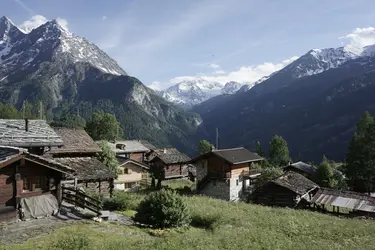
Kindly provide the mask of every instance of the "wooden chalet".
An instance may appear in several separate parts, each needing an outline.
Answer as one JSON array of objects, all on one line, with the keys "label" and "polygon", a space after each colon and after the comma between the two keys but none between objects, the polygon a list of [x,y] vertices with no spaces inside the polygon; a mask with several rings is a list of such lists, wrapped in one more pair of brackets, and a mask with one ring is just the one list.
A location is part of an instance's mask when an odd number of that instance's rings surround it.
[{"label": "wooden chalet", "polygon": [[243,192],[252,185],[252,183],[260,173],[259,169],[255,169],[255,164],[259,163],[264,159],[257,154],[249,151],[242,147],[241,148],[237,148],[214,150],[205,154],[201,155],[190,161],[190,163],[194,165],[196,169],[197,193],[204,195],[226,200],[235,201],[239,200],[242,196]]},{"label": "wooden chalet", "polygon": [[174,148],[165,149],[158,149],[153,151],[153,157],[149,163],[150,167],[150,171],[156,179],[161,180],[180,178],[189,177],[189,172],[188,163],[191,159],[186,155]]},{"label": "wooden chalet", "polygon": [[122,157],[117,157],[120,164],[119,166],[119,170],[117,178],[114,182],[114,189],[116,190],[129,191],[136,190],[140,185],[143,180],[147,183],[149,166],[143,163],[130,159]]},{"label": "wooden chalet", "polygon": [[69,167],[75,171],[75,175],[74,177],[76,181],[75,185],[89,191],[101,194],[106,197],[111,196],[110,192],[113,186],[113,181],[117,174],[110,170],[106,166],[97,159],[97,153],[100,152],[100,148],[83,129],[54,128],[54,131],[59,135],[63,142],[64,146],[52,149],[44,154],[44,157],[50,158]]},{"label": "wooden chalet", "polygon": [[61,185],[61,181],[74,175],[74,170],[67,166],[50,159],[46,159],[40,156],[30,153],[23,149],[11,147],[1,146],[0,149],[0,221],[13,221],[20,219],[36,218],[51,215],[57,211],[62,200]]},{"label": "wooden chalet", "polygon": [[317,184],[300,174],[292,171],[289,171],[271,181],[256,189],[252,195],[254,202],[260,204],[272,206],[291,207],[302,207],[309,204],[312,198],[312,197],[319,188]]},{"label": "wooden chalet", "polygon": [[46,122],[45,120],[14,119],[13,119],[0,119],[0,145],[5,146],[18,147],[27,149],[30,153],[38,155],[42,155],[46,151],[52,148],[59,147],[63,146],[63,142],[60,137]]},{"label": "wooden chalet", "polygon": [[117,156],[126,158],[134,160],[140,162],[144,163],[146,160],[146,154],[151,151],[150,150],[150,149],[143,145],[140,141],[136,140],[125,140],[121,141],[117,141],[113,143],[108,142],[108,144],[112,150],[116,153]]}]

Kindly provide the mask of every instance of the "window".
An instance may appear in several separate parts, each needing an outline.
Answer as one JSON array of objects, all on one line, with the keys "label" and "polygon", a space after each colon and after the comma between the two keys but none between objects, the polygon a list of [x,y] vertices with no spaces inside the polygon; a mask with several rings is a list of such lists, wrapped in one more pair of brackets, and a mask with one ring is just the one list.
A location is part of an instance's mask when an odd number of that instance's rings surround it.
[{"label": "window", "polygon": [[47,184],[45,176],[36,176],[34,177],[24,177],[23,180],[23,192],[27,192],[34,191],[42,190],[46,189],[46,184]]},{"label": "window", "polygon": [[43,189],[43,185],[44,181],[43,182],[43,177],[35,177],[34,181],[33,185],[34,183],[34,189]]},{"label": "window", "polygon": [[134,186],[138,183],[136,182],[128,182],[130,183],[125,183],[125,189],[130,189],[134,187],[132,186]]},{"label": "window", "polygon": [[132,172],[132,170],[128,168],[125,168],[124,171],[125,174],[131,174]]},{"label": "window", "polygon": [[31,180],[29,178],[25,177],[23,179],[23,191],[31,191]]},{"label": "window", "polygon": [[238,187],[239,183],[239,179],[236,180],[236,184]]}]

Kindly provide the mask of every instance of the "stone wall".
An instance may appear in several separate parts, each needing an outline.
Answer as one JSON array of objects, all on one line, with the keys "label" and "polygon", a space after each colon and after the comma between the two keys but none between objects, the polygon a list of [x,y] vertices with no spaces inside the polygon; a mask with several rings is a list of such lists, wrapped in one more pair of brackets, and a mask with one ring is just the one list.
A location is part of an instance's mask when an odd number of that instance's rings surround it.
[{"label": "stone wall", "polygon": [[199,194],[200,194],[211,197],[225,200],[229,200],[230,196],[229,189],[229,185],[226,181],[222,180],[212,180],[206,184],[199,192]]},{"label": "stone wall", "polygon": [[78,183],[78,187],[81,187],[90,192],[99,194],[103,195],[103,197],[107,198],[111,196],[110,192],[111,182],[109,181],[99,181],[95,182],[91,181],[93,182],[80,182]]}]

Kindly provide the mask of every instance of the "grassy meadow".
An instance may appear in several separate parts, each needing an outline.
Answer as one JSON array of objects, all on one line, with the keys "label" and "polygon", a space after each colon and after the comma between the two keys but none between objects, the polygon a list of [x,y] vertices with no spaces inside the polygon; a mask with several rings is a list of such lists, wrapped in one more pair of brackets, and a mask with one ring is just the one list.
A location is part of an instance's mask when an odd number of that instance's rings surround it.
[{"label": "grassy meadow", "polygon": [[[51,234],[32,239],[22,245],[14,245],[5,249],[62,249],[66,250],[75,249],[88,249],[92,250],[101,249],[196,249],[306,249],[375,249],[375,221],[341,218],[309,211],[266,207],[257,205],[241,203],[233,203],[205,197],[195,196],[184,196],[193,219],[191,228],[172,230],[155,230],[135,227],[128,227],[111,224],[106,222],[98,223],[91,222],[78,224],[59,229]],[[137,203],[145,196],[141,194],[132,194],[133,204]],[[180,187],[178,182],[173,182],[169,185],[174,188]],[[132,215],[132,210],[122,211],[123,214]]]}]

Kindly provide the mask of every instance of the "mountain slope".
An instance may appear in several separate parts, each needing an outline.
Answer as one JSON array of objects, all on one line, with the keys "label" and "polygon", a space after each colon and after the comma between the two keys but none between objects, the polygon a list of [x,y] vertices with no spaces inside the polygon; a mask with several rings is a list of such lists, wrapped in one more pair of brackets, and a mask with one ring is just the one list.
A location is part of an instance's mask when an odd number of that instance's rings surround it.
[{"label": "mountain slope", "polygon": [[243,85],[243,83],[232,81],[228,82],[224,84],[217,82],[213,81],[209,81],[201,77],[190,77],[190,78],[178,80],[174,82],[174,85],[163,91],[157,93],[166,100],[176,104],[181,107],[185,109],[189,109],[193,106],[201,103],[213,97],[223,94],[233,94],[237,92]]},{"label": "mountain slope", "polygon": [[[319,161],[324,153],[330,158],[340,160],[344,159],[348,141],[352,135],[356,123],[361,114],[366,110],[375,112],[375,99],[371,98],[375,92],[374,86],[375,78],[375,60],[370,52],[373,47],[371,46],[366,48],[358,54],[344,52],[340,47],[334,54],[331,49],[319,51],[313,50],[247,91],[239,91],[236,95],[215,98],[196,106],[192,110],[200,114],[204,122],[200,131],[201,135],[214,139],[215,128],[219,126],[221,147],[243,145],[253,149],[255,140],[260,140],[267,150],[268,142],[275,133],[283,136],[288,141],[293,157]],[[324,51],[325,57],[316,57],[315,52],[321,52]]]},{"label": "mountain slope", "polygon": [[187,113],[162,99],[153,91],[145,86],[137,79],[128,75],[116,62],[92,43],[65,30],[54,20],[46,23],[28,33],[23,32],[4,16],[0,21],[0,101],[13,104],[20,107],[24,100],[42,100],[47,109],[47,118],[59,117],[69,113],[78,111],[84,118],[89,118],[92,112],[99,109],[115,114],[124,130],[124,135],[130,139],[146,139],[159,146],[175,146],[188,153],[195,151],[195,146],[189,138],[194,134],[200,120],[198,115]]}]

